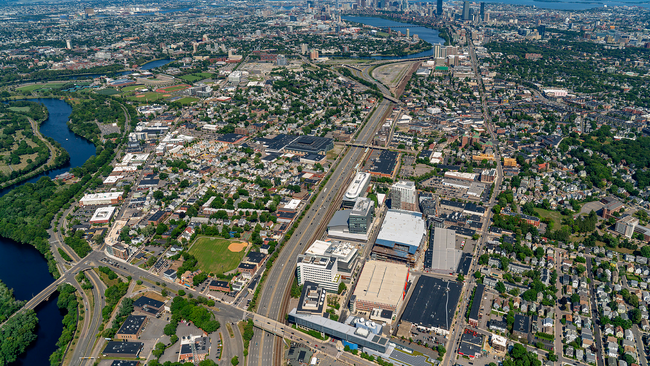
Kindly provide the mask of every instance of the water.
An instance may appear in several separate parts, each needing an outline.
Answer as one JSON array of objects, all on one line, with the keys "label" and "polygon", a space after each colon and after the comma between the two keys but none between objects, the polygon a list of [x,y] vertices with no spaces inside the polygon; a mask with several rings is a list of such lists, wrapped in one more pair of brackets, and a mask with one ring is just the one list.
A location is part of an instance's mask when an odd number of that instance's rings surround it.
[{"label": "water", "polygon": [[[381,18],[371,17],[341,16],[341,19],[381,28],[389,28],[400,27],[393,30],[396,31],[400,31],[405,34],[407,28],[401,28],[407,25],[411,36],[417,34],[419,38],[430,44],[444,44],[445,40],[439,37],[439,33],[437,30],[413,24],[394,21]],[[387,59],[403,59],[425,57],[433,56],[433,50],[429,50],[407,56],[401,57],[394,57],[376,56],[370,57],[374,59],[382,60]]]},{"label": "water", "polygon": [[[0,278],[6,285],[14,290],[15,297],[20,300],[28,300],[55,281],[48,271],[46,259],[31,245],[24,245],[11,240],[0,237]],[[48,118],[41,126],[40,131],[45,136],[51,137],[62,145],[70,155],[70,162],[65,166],[32,178],[27,182],[35,182],[43,175],[53,177],[83,164],[89,157],[95,153],[95,146],[87,140],[75,135],[68,129],[66,124],[72,109],[66,102],[58,99],[29,99],[44,104],[48,110],[49,114]],[[52,296],[49,301],[41,304],[36,310],[39,321],[36,339],[14,365],[37,366],[49,366],[49,356],[57,349],[56,343],[63,329],[62,321],[63,317],[56,304],[56,296]],[[6,194],[12,187],[0,191],[0,196]]]},{"label": "water", "polygon": [[[562,10],[582,10],[605,7],[605,5],[609,8],[619,6],[636,6],[646,8],[650,8],[650,3],[644,0],[623,1],[601,0],[568,1],[558,0],[485,0],[486,3],[499,3],[515,5],[534,6],[538,8]],[[424,0],[424,2],[435,2],[432,0]]]},{"label": "water", "polygon": [[[26,99],[30,101],[42,103],[48,110],[48,119],[41,124],[40,131],[44,136],[53,138],[56,141],[69,153],[70,159],[68,163],[61,167],[38,175],[20,184],[37,182],[43,176],[47,175],[51,178],[68,171],[72,168],[83,165],[89,157],[95,154],[96,150],[95,146],[87,140],[81,137],[76,135],[68,129],[67,124],[68,119],[73,109],[65,102],[59,99],[47,98],[41,99]],[[12,186],[0,191],[0,198],[9,191],[16,186]]]},{"label": "water", "polygon": [[174,60],[168,59],[164,59],[160,60],[157,60],[148,62],[144,64],[139,68],[142,70],[148,70],[162,66],[167,64],[173,61]]}]

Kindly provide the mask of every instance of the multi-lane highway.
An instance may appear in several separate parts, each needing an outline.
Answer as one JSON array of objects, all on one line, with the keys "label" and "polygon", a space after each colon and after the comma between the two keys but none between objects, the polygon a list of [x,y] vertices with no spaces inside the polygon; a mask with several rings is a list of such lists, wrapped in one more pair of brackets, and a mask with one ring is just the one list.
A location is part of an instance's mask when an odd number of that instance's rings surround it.
[{"label": "multi-lane highway", "polygon": [[[294,277],[297,256],[302,253],[311,242],[313,237],[323,231],[329,219],[337,207],[330,205],[339,199],[348,182],[353,176],[355,169],[367,149],[351,146],[347,153],[339,160],[339,164],[332,174],[329,180],[308,211],[289,241],[287,241],[270,271],[260,296],[258,313],[268,318],[283,321],[285,299]],[[281,342],[279,338],[268,336],[262,331],[256,330],[255,335],[250,345],[249,366],[256,366],[277,364],[278,356],[281,356]],[[385,99],[377,107],[374,113],[370,116],[357,141],[361,143],[367,143],[373,138],[376,131],[392,108],[393,104]]]}]

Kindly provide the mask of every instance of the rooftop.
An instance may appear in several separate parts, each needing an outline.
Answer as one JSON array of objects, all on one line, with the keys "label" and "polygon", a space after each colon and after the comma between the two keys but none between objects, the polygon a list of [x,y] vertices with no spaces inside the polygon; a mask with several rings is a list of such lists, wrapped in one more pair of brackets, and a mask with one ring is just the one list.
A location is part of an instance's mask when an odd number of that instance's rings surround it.
[{"label": "rooftop", "polygon": [[408,276],[408,270],[406,265],[387,262],[370,260],[366,262],[357,282],[354,293],[357,300],[372,302],[379,302],[396,306],[402,298],[405,286]]}]

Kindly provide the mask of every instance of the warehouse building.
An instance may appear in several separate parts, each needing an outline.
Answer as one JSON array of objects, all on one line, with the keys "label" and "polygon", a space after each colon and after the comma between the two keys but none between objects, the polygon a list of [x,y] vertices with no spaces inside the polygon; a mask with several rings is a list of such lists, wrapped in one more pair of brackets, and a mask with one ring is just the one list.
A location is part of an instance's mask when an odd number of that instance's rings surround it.
[{"label": "warehouse building", "polygon": [[327,138],[316,136],[302,135],[297,138],[293,141],[284,147],[284,152],[297,154],[298,155],[320,154],[324,154],[329,150],[333,149],[333,141],[331,138]]},{"label": "warehouse building", "polygon": [[410,267],[415,264],[420,254],[420,248],[422,247],[426,237],[426,233],[425,222],[422,218],[422,214],[416,212],[396,210],[388,210],[386,214],[380,231],[375,242],[372,252],[373,259],[405,264]]},{"label": "warehouse building", "polygon": [[428,270],[441,273],[453,273],[457,271],[462,254],[461,250],[456,249],[456,238],[455,231],[449,229],[435,227],[429,241],[429,247],[425,254],[425,268]]},{"label": "warehouse building", "polygon": [[368,314],[375,309],[392,310],[395,314],[400,307],[405,295],[406,284],[409,276],[408,268],[402,264],[377,261],[367,261],[360,275],[355,287],[351,300],[354,312],[365,312]]},{"label": "warehouse building", "polygon": [[123,192],[104,192],[106,193],[101,193],[87,194],[82,197],[79,202],[81,206],[102,205],[106,205],[117,204],[122,201],[123,197]]},{"label": "warehouse building", "polygon": [[453,318],[460,296],[462,284],[454,281],[447,281],[432,277],[422,275],[418,279],[402,316],[401,320],[409,322],[423,331],[431,331],[441,335],[448,335]]}]

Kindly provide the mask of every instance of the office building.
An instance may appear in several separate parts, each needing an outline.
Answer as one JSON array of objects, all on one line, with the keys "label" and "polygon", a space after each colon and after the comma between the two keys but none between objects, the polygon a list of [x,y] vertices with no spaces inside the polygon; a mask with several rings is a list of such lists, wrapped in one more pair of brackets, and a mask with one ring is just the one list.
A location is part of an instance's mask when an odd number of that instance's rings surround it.
[{"label": "office building", "polygon": [[125,340],[134,340],[138,339],[144,329],[148,319],[146,316],[136,315],[130,315],[123,324],[117,332],[115,336],[116,339]]},{"label": "office building", "polygon": [[631,238],[634,232],[637,225],[639,224],[639,220],[629,215],[627,215],[618,220],[615,226],[615,231],[620,234],[626,236],[627,238]]},{"label": "office building", "polygon": [[304,254],[298,256],[297,263],[297,276],[299,285],[303,285],[307,281],[313,282],[330,292],[337,292],[341,281],[341,277],[338,273],[337,259],[333,257],[322,255]]},{"label": "office building", "polygon": [[353,307],[353,311],[370,313],[374,309],[380,309],[398,312],[405,295],[406,284],[409,276],[408,268],[402,264],[384,262],[371,260],[366,262],[357,282],[351,300]]},{"label": "office building", "polygon": [[103,357],[120,358],[137,358],[142,350],[144,345],[142,342],[133,342],[109,341],[106,345],[102,353]]},{"label": "office building", "polygon": [[308,281],[304,283],[302,292],[299,301],[297,309],[297,313],[302,314],[307,314],[322,315],[325,301],[326,299],[326,291],[315,283]]},{"label": "office building", "polygon": [[196,336],[190,335],[181,337],[180,348],[178,359],[178,362],[192,362],[196,364],[206,359],[209,354],[210,346],[210,339],[206,336]]},{"label": "office building", "polygon": [[277,56],[276,60],[277,66],[286,66],[287,64],[287,60],[285,55],[281,55],[281,54]]},{"label": "office building", "polygon": [[99,193],[87,194],[82,197],[79,202],[81,206],[98,205],[108,205],[120,203],[123,197],[123,192],[107,192],[105,193]]},{"label": "office building", "polygon": [[357,200],[357,201],[353,209],[351,210],[348,223],[349,227],[349,232],[356,234],[366,234],[372,223],[372,218],[374,210],[374,203],[371,199],[365,198],[361,198]]},{"label": "office building", "polygon": [[443,11],[443,1],[441,0],[437,0],[437,4],[436,11],[437,16],[441,16]]},{"label": "office building", "polygon": [[306,43],[302,43],[301,46],[301,53],[302,55],[306,55],[308,52],[308,45]]},{"label": "office building", "polygon": [[336,264],[338,272],[342,277],[349,277],[356,266],[358,255],[358,251],[351,243],[338,241],[326,241],[316,240],[307,250],[305,254],[320,256],[328,256],[336,259]]},{"label": "office building", "polygon": [[425,223],[420,213],[407,211],[393,210],[388,210],[372,251],[372,257],[375,259],[405,264],[409,266],[413,266],[417,260],[420,254],[420,250],[426,237],[426,232]]},{"label": "office building", "polygon": [[142,296],[133,302],[134,311],[149,315],[156,316],[162,311],[164,307],[164,303],[160,301],[150,298],[146,296]]},{"label": "office building", "polygon": [[485,16],[485,2],[481,2],[480,5],[480,18],[481,22],[485,22],[486,21]]},{"label": "office building", "polygon": [[349,186],[342,201],[342,206],[345,208],[353,208],[356,202],[357,198],[361,197],[368,188],[370,181],[371,176],[370,173],[364,172],[357,172],[352,182]]},{"label": "office building", "polygon": [[411,211],[417,211],[418,207],[417,194],[416,190],[415,183],[410,181],[399,181],[391,186],[391,208],[395,209]]},{"label": "office building", "polygon": [[463,21],[467,21],[470,20],[470,7],[469,2],[468,0],[464,0],[463,3],[462,15],[462,19]]},{"label": "office building", "polygon": [[387,338],[377,335],[367,329],[358,328],[332,320],[322,316],[317,315],[301,314],[297,313],[297,309],[293,308],[288,315],[288,321],[302,328],[311,329],[341,341],[354,344],[364,348],[384,353],[388,350],[389,342]]}]

